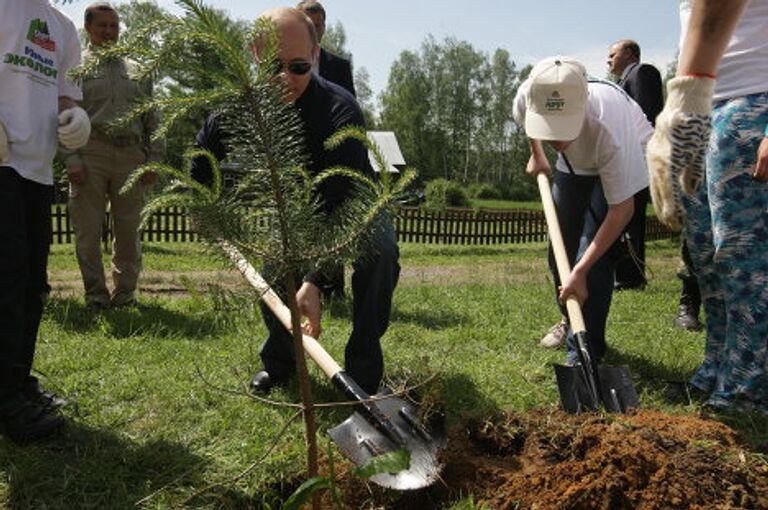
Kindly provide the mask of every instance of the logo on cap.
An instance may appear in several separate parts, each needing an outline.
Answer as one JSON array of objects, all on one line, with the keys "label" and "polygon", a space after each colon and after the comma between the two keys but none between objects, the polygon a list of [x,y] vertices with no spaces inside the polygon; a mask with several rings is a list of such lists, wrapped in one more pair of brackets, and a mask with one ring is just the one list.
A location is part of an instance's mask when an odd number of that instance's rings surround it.
[{"label": "logo on cap", "polygon": [[545,102],[544,109],[548,112],[559,112],[563,110],[565,106],[565,100],[561,97],[559,91],[555,90],[547,97]]}]

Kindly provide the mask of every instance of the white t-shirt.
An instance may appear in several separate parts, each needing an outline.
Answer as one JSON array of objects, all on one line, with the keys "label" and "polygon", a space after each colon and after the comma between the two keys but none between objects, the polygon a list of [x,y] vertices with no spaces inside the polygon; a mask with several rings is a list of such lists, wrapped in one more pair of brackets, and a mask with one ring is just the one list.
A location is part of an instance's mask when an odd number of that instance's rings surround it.
[{"label": "white t-shirt", "polygon": [[79,101],[82,97],[80,89],[66,77],[67,72],[80,64],[80,44],[75,26],[70,19],[49,4],[49,0],[0,0],[2,12],[0,16],[0,118],[8,135],[10,146],[10,160],[6,165],[15,169],[22,177],[43,184],[53,184],[52,161],[58,146],[57,134],[58,98],[63,95]]},{"label": "white t-shirt", "polygon": [[[653,133],[653,128],[637,103],[615,84],[600,80],[590,80],[588,84],[588,96],[585,120],[581,132],[564,152],[577,175],[599,175],[607,203],[612,204],[621,203],[649,185],[648,172],[644,153],[645,146]],[[525,114],[525,96],[530,84],[527,80],[518,89],[513,110],[515,120],[519,126],[524,126]],[[562,156],[558,155],[556,170],[571,173]]]},{"label": "white t-shirt", "polygon": [[[717,101],[768,91],[768,0],[751,0],[747,5],[724,53],[717,71],[717,78],[713,99]],[[680,48],[686,36],[690,15],[690,0],[680,2],[681,41]]]}]

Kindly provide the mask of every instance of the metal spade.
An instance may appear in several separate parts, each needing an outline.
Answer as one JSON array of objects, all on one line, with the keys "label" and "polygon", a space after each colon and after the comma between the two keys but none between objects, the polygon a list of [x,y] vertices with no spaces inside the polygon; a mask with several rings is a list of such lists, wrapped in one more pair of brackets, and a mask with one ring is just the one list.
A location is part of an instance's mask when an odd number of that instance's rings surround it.
[{"label": "metal spade", "polygon": [[[408,490],[426,487],[437,480],[442,466],[438,460],[438,451],[446,444],[443,436],[434,433],[422,424],[416,407],[404,399],[387,392],[370,396],[346,373],[314,338],[303,334],[303,345],[305,352],[332,381],[350,400],[358,402],[357,410],[342,423],[327,431],[345,457],[360,467],[373,457],[401,449],[407,450],[410,456],[409,468],[399,472],[378,474],[371,477],[371,481],[384,487],[401,490]],[[291,322],[290,311],[270,286],[233,245],[221,243],[225,251],[246,279],[259,293],[264,302],[290,332]]]},{"label": "metal spade", "polygon": [[[588,349],[589,341],[580,305],[576,297],[572,296],[566,300],[566,306],[577,349],[579,363],[573,366],[555,365],[556,378],[563,408],[566,412],[573,413],[597,410],[601,403],[608,412],[622,413],[639,406],[639,398],[634,386],[629,369],[626,365],[616,366],[598,366],[591,357]],[[537,179],[555,259],[561,281],[565,281],[570,274],[571,270],[559,225],[548,178],[544,173],[538,173]]]}]

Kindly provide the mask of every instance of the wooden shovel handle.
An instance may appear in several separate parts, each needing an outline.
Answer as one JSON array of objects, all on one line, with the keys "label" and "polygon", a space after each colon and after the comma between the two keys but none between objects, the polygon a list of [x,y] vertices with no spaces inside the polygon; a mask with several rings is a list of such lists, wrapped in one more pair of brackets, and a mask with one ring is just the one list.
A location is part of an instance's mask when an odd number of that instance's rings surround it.
[{"label": "wooden shovel handle", "polygon": [[[560,279],[561,282],[565,282],[570,275],[571,271],[556,212],[548,176],[543,172],[537,173],[537,180],[548,228],[548,231],[551,242]],[[574,332],[581,332],[586,330],[580,304],[574,295],[570,295],[566,301],[566,306],[571,326]]]},{"label": "wooden shovel handle", "polygon": [[[264,279],[243,256],[237,248],[226,242],[221,242],[222,247],[229,257],[246,279],[259,294],[261,298],[267,306],[271,310],[286,329],[291,333],[291,314],[289,309]],[[305,351],[329,378],[333,378],[342,369],[320,344],[316,339],[303,333],[303,346]]]}]

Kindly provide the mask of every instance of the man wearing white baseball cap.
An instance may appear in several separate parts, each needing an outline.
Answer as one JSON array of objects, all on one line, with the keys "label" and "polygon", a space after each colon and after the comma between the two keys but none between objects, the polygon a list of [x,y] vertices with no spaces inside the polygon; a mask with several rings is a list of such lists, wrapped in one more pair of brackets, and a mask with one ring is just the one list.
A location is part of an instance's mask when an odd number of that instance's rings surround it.
[{"label": "man wearing white baseball cap", "polygon": [[[562,304],[568,296],[575,295],[582,305],[587,330],[590,334],[590,349],[593,359],[599,360],[606,351],[605,328],[612,297],[615,261],[608,252],[631,218],[634,211],[633,194],[648,186],[648,175],[644,154],[645,145],[654,131],[640,108],[626,93],[613,83],[588,78],[584,65],[569,57],[550,57],[536,64],[527,79],[520,87],[514,102],[513,112],[517,124],[524,128],[530,141],[531,155],[526,171],[533,176],[541,172],[550,173],[550,165],[544,152],[542,141],[558,152],[553,179],[552,191],[567,253],[573,271],[565,282],[560,282],[550,249],[550,266],[558,289],[559,305],[564,317],[566,311]],[[572,335],[568,334],[568,361],[574,362],[576,358]]]}]

